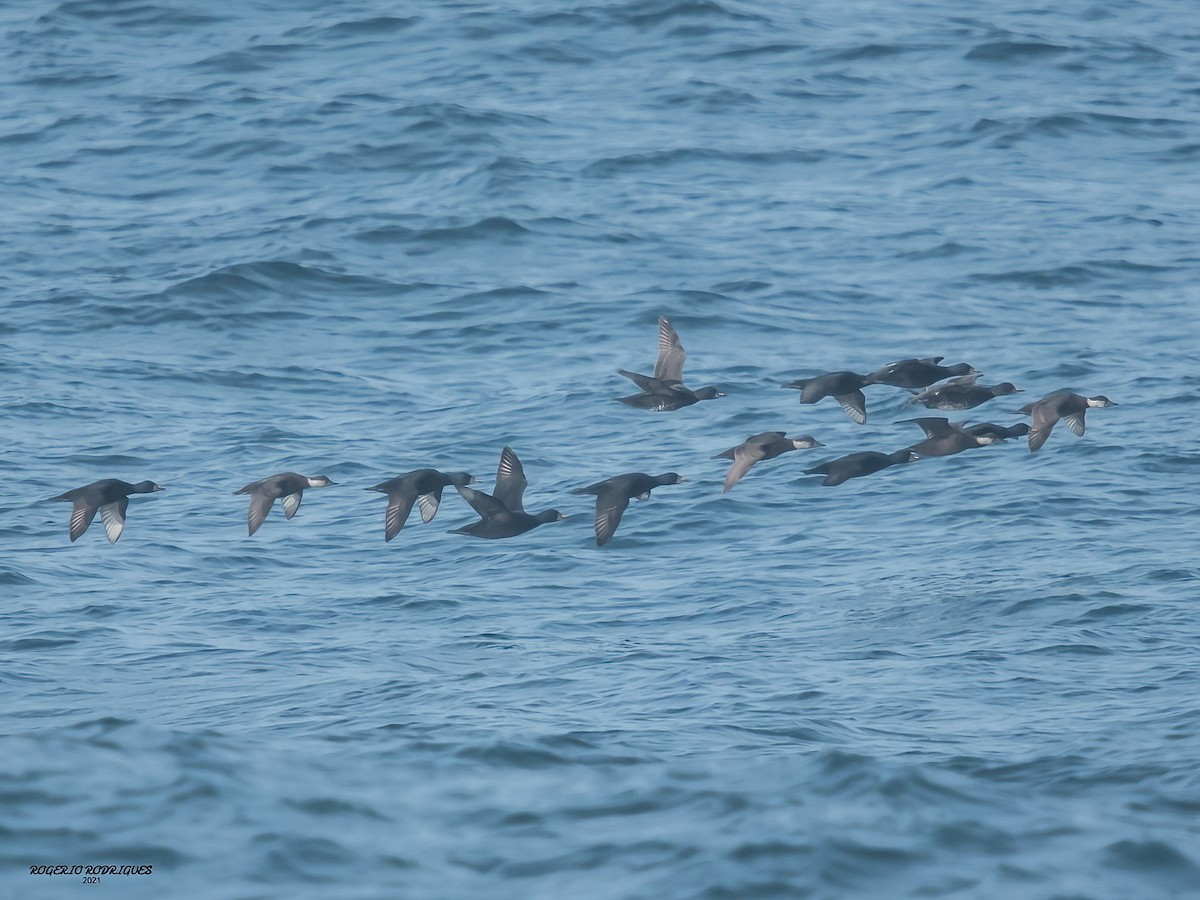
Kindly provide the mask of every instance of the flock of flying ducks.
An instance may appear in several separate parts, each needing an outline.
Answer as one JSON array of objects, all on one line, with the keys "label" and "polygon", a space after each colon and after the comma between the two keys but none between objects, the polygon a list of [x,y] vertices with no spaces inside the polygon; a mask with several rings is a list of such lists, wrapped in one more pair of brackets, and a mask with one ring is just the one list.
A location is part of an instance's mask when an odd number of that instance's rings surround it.
[{"label": "flock of flying ducks", "polygon": [[[468,487],[479,480],[465,472],[446,473],[430,468],[417,469],[366,489],[386,494],[385,541],[391,541],[401,530],[416,504],[425,523],[436,515],[445,488],[453,486],[481,518],[453,532],[487,539],[510,538],[566,516],[553,509],[531,515],[523,509],[523,494],[528,483],[520,459],[507,445],[502,452],[492,494]],[[925,440],[892,453],[869,451],[852,453],[806,470],[805,474],[824,475],[823,485],[835,485],[924,457],[946,456],[1027,434],[1030,452],[1040,448],[1061,419],[1076,436],[1084,435],[1086,410],[1118,405],[1104,396],[1086,397],[1062,389],[1020,409],[1032,422],[1007,426],[985,423],[969,426],[939,417],[911,418],[924,432]],[[943,367],[941,356],[893,362],[868,375],[847,371],[830,372],[782,385],[800,391],[800,404],[814,404],[831,396],[855,424],[867,422],[866,385],[888,385],[913,391],[910,402],[941,411],[968,411],[996,397],[1021,391],[1008,381],[990,386],[977,384],[981,373],[966,363]],[[641,409],[669,411],[726,395],[713,386],[689,390],[681,380],[686,353],[672,324],[664,317],[659,318],[659,354],[653,376],[617,370],[636,384],[641,392],[619,401]],[[124,529],[129,496],[165,490],[151,480],[133,484],[116,479],[104,479],[51,498],[73,504],[68,537],[74,543],[100,514],[109,543],[117,542]],[[596,496],[595,533],[597,545],[604,546],[613,536],[631,499],[648,500],[653,489],[685,481],[674,471],[656,476],[630,472],[572,491]],[[334,485],[326,475],[310,477],[287,471],[247,484],[234,494],[249,495],[248,534],[254,535],[278,499],[288,520],[298,511],[305,489]],[[787,452],[825,446],[810,435],[789,439],[784,432],[763,432],[713,457],[733,460],[722,489],[727,492],[757,463]]]}]

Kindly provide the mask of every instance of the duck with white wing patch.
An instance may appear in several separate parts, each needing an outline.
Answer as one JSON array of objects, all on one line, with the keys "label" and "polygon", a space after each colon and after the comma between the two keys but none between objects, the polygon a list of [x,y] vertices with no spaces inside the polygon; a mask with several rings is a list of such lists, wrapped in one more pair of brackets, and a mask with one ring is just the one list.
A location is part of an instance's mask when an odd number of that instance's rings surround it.
[{"label": "duck with white wing patch", "polygon": [[996,443],[1002,439],[990,433],[973,434],[964,429],[962,423],[952,423],[942,417],[922,417],[906,420],[919,426],[925,434],[925,440],[908,448],[917,458],[950,456],[967,450]]},{"label": "duck with white wing patch", "polygon": [[597,546],[603,546],[611,540],[631,499],[649,500],[653,489],[657,487],[681,483],[685,480],[677,473],[669,472],[658,476],[651,476],[645,473],[628,473],[613,477],[586,487],[573,490],[573,494],[591,494],[596,496],[595,532]]},{"label": "duck with white wing patch", "polygon": [[749,437],[741,444],[715,455],[714,459],[719,458],[732,459],[733,463],[724,482],[723,492],[728,492],[758,462],[775,458],[787,452],[824,446],[821,442],[807,435],[796,438],[787,438],[785,432],[766,432]]},{"label": "duck with white wing patch", "polygon": [[51,500],[71,502],[73,507],[69,531],[70,542],[74,542],[88,529],[98,511],[101,515],[108,541],[115,544],[124,531],[129,495],[164,491],[163,487],[150,480],[132,484],[116,479],[104,479],[63,493]]},{"label": "duck with white wing patch", "polygon": [[868,377],[851,371],[838,371],[826,373],[810,378],[785,383],[782,387],[801,390],[800,404],[814,404],[831,395],[839,404],[847,416],[854,422],[861,425],[865,423],[867,415],[865,394],[861,390],[868,382]]},{"label": "duck with white wing patch", "polygon": [[448,486],[464,487],[479,480],[467,472],[444,473],[434,469],[426,468],[413,471],[365,489],[386,494],[389,500],[385,515],[385,541],[390,542],[403,528],[414,504],[419,504],[422,522],[429,523],[437,513],[444,488]]},{"label": "duck with white wing patch", "polygon": [[297,512],[305,489],[331,486],[335,484],[327,476],[321,475],[310,477],[291,472],[286,471],[246,485],[233,494],[238,495],[249,494],[251,498],[248,513],[248,533],[252,536],[260,528],[276,499],[281,499],[286,519],[291,519]]},{"label": "duck with white wing patch", "polygon": [[1028,444],[1030,452],[1036,451],[1045,443],[1056,423],[1060,420],[1065,421],[1073,434],[1081,438],[1085,432],[1085,413],[1090,408],[1105,408],[1120,405],[1104,396],[1088,397],[1074,393],[1068,390],[1060,390],[1022,408],[1020,412],[1031,416],[1031,425],[1028,434]]}]

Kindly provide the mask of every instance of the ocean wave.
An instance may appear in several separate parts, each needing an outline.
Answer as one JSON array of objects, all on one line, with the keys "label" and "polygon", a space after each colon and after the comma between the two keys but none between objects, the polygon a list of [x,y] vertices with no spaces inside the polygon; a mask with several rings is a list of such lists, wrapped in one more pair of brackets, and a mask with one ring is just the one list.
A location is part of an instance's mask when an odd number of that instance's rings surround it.
[{"label": "ocean wave", "polygon": [[705,148],[677,148],[677,149],[630,154],[596,160],[585,167],[582,174],[586,176],[611,177],[628,172],[649,169],[673,170],[682,165],[686,166],[693,163],[724,162],[754,166],[790,165],[797,164],[806,165],[820,162],[830,157],[830,153],[822,150],[738,151],[730,151]]},{"label": "ocean wave", "polygon": [[770,19],[760,14],[743,11],[730,5],[723,5],[712,0],[650,0],[650,2],[616,5],[603,8],[604,14],[612,20],[645,29],[680,20],[717,23],[723,22],[750,23],[760,25],[768,24]]},{"label": "ocean wave", "polygon": [[1035,40],[992,40],[975,45],[964,55],[967,60],[993,63],[1010,62],[1021,62],[1058,57],[1072,49],[1066,46]]},{"label": "ocean wave", "polygon": [[422,228],[410,228],[394,225],[369,230],[358,234],[358,239],[370,242],[402,242],[407,241],[434,244],[484,243],[494,241],[517,241],[530,234],[530,230],[515,220],[504,216],[491,216],[466,225]]}]

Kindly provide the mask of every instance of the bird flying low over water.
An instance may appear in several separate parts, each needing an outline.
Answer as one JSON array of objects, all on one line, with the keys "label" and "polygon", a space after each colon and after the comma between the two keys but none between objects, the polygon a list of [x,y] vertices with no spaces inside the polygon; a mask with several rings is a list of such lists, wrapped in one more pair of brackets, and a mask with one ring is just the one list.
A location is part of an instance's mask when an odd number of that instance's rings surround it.
[{"label": "bird flying low over water", "polygon": [[917,459],[917,455],[910,449],[906,448],[890,454],[873,451],[855,452],[806,470],[804,474],[818,474],[826,476],[821,485],[830,486],[839,485],[850,479],[869,475],[894,465],[906,463]]},{"label": "bird flying low over water", "polygon": [[944,384],[931,387],[913,397],[911,402],[920,404],[932,409],[947,411],[958,411],[971,409],[995,397],[1013,394],[1022,391],[1010,382],[1005,382],[991,386],[977,385],[978,373],[955,378]]},{"label": "bird flying low over water", "polygon": [[785,383],[783,387],[801,390],[800,404],[814,404],[826,397],[832,396],[841,406],[846,415],[857,424],[864,424],[866,420],[866,399],[861,389],[867,382],[867,376],[847,371],[838,371]]},{"label": "bird flying low over water", "polygon": [[1082,437],[1085,432],[1085,413],[1090,408],[1105,408],[1120,405],[1104,396],[1087,397],[1065,390],[1060,390],[1022,408],[1020,412],[1031,416],[1031,425],[1028,434],[1028,444],[1030,452],[1036,451],[1044,444],[1058,420],[1064,420],[1074,435]]},{"label": "bird flying low over water", "polygon": [[464,486],[479,481],[473,475],[463,472],[444,473],[429,467],[412,471],[383,482],[366,490],[387,494],[388,502],[385,514],[385,541],[389,542],[402,530],[415,502],[419,505],[422,521],[426,523],[431,521],[437,513],[444,488],[451,485]]},{"label": "bird flying low over water", "polygon": [[493,494],[489,494],[460,485],[454,486],[481,517],[481,521],[456,529],[451,532],[489,539],[514,537],[546,523],[567,518],[553,508],[531,516],[523,510],[523,493],[528,484],[521,462],[509,446],[505,446],[502,451]]},{"label": "bird flying low over water", "polygon": [[124,529],[129,496],[133,494],[151,493],[166,490],[161,486],[149,480],[133,484],[117,479],[104,479],[66,492],[51,499],[55,501],[67,501],[73,504],[69,530],[70,541],[75,542],[90,526],[98,511],[101,515],[108,541],[113,544],[119,539]]},{"label": "bird flying low over water", "polygon": [[784,453],[796,450],[825,446],[810,435],[797,438],[787,438],[784,432],[766,432],[749,437],[744,442],[713,457],[731,459],[733,463],[724,482],[723,492],[728,492],[757,462],[772,459]]},{"label": "bird flying low over water", "polygon": [[888,364],[866,377],[866,384],[881,384],[904,388],[916,389],[923,388],[943,379],[955,376],[978,375],[978,370],[966,363],[961,363],[950,366],[939,365],[944,358],[939,356],[919,359],[910,358]]},{"label": "bird flying low over water", "polygon": [[908,448],[919,458],[954,455],[965,450],[996,443],[1000,439],[991,434],[971,434],[964,430],[960,423],[952,423],[941,417],[923,417],[905,420],[917,424],[924,432],[927,439]]},{"label": "bird flying low over water", "polygon": [[286,471],[246,485],[233,494],[238,495],[249,494],[251,498],[248,513],[248,534],[252,536],[262,525],[276,499],[281,499],[286,519],[290,519],[296,514],[301,502],[304,489],[332,486],[335,484],[327,476],[321,475],[310,477]]},{"label": "bird flying low over water", "polygon": [[621,369],[617,372],[631,380],[642,390],[641,394],[618,398],[622,403],[639,408],[661,411],[676,410],[703,400],[713,399],[725,396],[721,391],[711,386],[692,391],[682,384],[682,370],[686,355],[675,329],[665,317],[660,316],[658,321],[659,327],[659,352],[653,376],[648,376]]},{"label": "bird flying low over water", "polygon": [[653,488],[680,483],[686,480],[676,473],[669,472],[654,477],[644,473],[629,473],[616,476],[589,486],[573,490],[573,494],[592,494],[596,496],[595,532],[597,546],[604,546],[612,538],[631,499],[635,498],[642,501],[649,500]]}]

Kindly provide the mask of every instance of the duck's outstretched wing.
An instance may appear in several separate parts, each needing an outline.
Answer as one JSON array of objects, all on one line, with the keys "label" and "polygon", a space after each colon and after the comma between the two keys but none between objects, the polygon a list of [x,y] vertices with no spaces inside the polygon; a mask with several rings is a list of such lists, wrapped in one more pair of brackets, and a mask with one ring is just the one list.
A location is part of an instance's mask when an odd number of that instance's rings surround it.
[{"label": "duck's outstretched wing", "polygon": [[505,505],[492,495],[466,487],[456,486],[457,490],[478,514],[485,519],[506,514],[509,512]]},{"label": "duck's outstretched wing", "polygon": [[285,513],[285,518],[290,520],[297,512],[301,504],[303,491],[297,491],[281,498],[281,502]]},{"label": "duck's outstretched wing", "polygon": [[385,514],[385,542],[390,542],[403,528],[417,498],[414,492],[410,490],[401,490],[388,494],[388,504]]},{"label": "duck's outstretched wing", "polygon": [[265,520],[274,502],[273,498],[262,492],[254,491],[251,495],[248,513],[248,534],[252,536],[261,526]]},{"label": "duck's outstretched wing", "polygon": [[659,316],[659,353],[655,369],[654,378],[669,382],[681,382],[683,366],[686,356],[678,335],[669,321],[665,317]]},{"label": "duck's outstretched wing", "polygon": [[1044,445],[1059,418],[1055,411],[1044,405],[1036,404],[1033,408],[1031,414],[1031,423],[1028,435],[1028,444],[1030,452],[1034,452]]},{"label": "duck's outstretched wing", "polygon": [[750,469],[756,463],[764,458],[764,452],[761,444],[745,443],[733,449],[733,463],[724,482],[723,492],[728,492]]},{"label": "duck's outstretched wing", "polygon": [[943,417],[920,417],[901,421],[910,422],[916,424],[921,428],[925,435],[926,439],[940,438],[949,436],[959,429]]},{"label": "duck's outstretched wing", "polygon": [[643,392],[650,393],[655,393],[660,391],[663,386],[659,379],[649,376],[622,369],[617,369],[618,373],[634,382]]},{"label": "duck's outstretched wing", "polygon": [[438,487],[434,491],[418,496],[417,501],[423,522],[428,523],[434,518],[438,510],[442,495],[443,487]]},{"label": "duck's outstretched wing", "polygon": [[866,398],[861,390],[856,390],[851,393],[836,395],[835,399],[849,418],[857,424],[865,424],[866,418]]},{"label": "duck's outstretched wing", "polygon": [[70,542],[74,542],[86,531],[94,519],[98,508],[82,500],[75,500],[73,506],[69,531]]},{"label": "duck's outstretched wing", "polygon": [[123,533],[128,505],[128,496],[115,502],[101,506],[99,510],[105,529],[107,538],[110,543],[115,543]]},{"label": "duck's outstretched wing", "polygon": [[597,501],[595,521],[595,533],[598,546],[602,546],[609,542],[615,533],[623,515],[629,504],[629,498],[619,491],[607,490],[600,492],[597,496]]},{"label": "duck's outstretched wing", "polygon": [[508,511],[518,512],[523,511],[523,495],[528,483],[519,459],[510,447],[505,446],[502,451],[494,489],[494,499],[498,500]]}]

